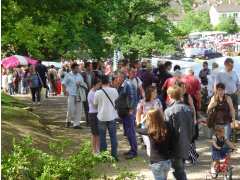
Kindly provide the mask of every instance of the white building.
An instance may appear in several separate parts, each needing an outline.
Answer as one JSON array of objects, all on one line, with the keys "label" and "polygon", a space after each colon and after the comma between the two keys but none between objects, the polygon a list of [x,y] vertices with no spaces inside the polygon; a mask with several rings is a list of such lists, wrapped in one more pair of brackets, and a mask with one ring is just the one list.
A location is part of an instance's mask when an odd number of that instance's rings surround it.
[{"label": "white building", "polygon": [[212,25],[215,26],[219,24],[221,19],[221,17],[234,17],[237,24],[240,25],[240,5],[236,4],[221,4],[219,5],[211,6],[210,11],[209,9],[210,20]]}]

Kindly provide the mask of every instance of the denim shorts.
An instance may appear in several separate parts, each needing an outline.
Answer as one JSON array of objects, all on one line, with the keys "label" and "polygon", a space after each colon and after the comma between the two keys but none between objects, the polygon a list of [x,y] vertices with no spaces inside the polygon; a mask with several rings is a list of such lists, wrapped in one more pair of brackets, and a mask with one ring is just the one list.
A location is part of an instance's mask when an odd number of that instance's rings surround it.
[{"label": "denim shorts", "polygon": [[152,172],[155,180],[167,180],[167,176],[169,171],[171,167],[171,160],[166,160],[164,161],[160,161],[156,163],[154,163],[150,165],[151,169]]}]

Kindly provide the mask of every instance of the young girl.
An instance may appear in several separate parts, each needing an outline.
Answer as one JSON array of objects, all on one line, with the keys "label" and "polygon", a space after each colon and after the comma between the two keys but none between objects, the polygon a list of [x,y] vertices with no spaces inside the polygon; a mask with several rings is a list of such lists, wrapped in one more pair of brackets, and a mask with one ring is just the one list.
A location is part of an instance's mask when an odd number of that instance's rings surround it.
[{"label": "young girl", "polygon": [[101,84],[100,79],[98,78],[94,78],[93,82],[92,86],[93,85],[92,89],[89,91],[87,99],[88,99],[89,109],[89,115],[88,113],[90,124],[92,136],[92,150],[94,154],[96,154],[100,152],[99,134],[98,129],[98,122],[97,113],[97,109],[94,105],[93,103],[95,94],[98,89],[100,88]]},{"label": "young girl", "polygon": [[229,156],[228,153],[228,148],[235,149],[235,147],[229,140],[225,138],[224,133],[224,127],[219,125],[215,127],[215,135],[213,136],[212,153],[212,158],[213,162],[212,164],[211,173],[214,174],[216,173],[215,167],[218,165],[220,160],[225,158],[225,157]]},{"label": "young girl", "polygon": [[141,129],[137,129],[137,133],[138,132],[143,135],[147,135],[149,137],[150,141],[150,166],[155,180],[166,180],[169,171],[171,166],[170,155],[173,140],[171,135],[171,131],[170,127],[168,123],[164,121],[163,115],[161,113],[158,109],[152,109],[147,112],[146,118],[146,122],[147,128]]},{"label": "young girl", "polygon": [[[158,110],[161,114],[163,114],[162,105],[160,101],[157,97],[157,91],[156,87],[152,86],[149,86],[146,90],[145,94],[145,98],[143,99],[138,103],[136,117],[136,123],[137,125],[141,125],[142,128],[146,127],[145,123],[146,119],[146,115],[147,113],[150,109],[154,109]],[[150,146],[149,137],[144,135],[142,136],[145,146],[146,144],[147,155],[150,156]]]}]

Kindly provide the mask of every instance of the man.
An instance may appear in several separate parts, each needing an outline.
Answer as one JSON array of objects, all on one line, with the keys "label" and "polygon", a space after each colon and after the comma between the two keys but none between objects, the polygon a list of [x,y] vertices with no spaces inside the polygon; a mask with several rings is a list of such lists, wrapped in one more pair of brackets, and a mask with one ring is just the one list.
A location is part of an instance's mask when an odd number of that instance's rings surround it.
[{"label": "man", "polygon": [[160,95],[162,99],[163,97],[164,99],[164,95],[166,98],[166,93],[165,96],[162,92],[162,88],[164,84],[167,79],[172,77],[172,75],[167,71],[167,67],[164,65],[166,64],[160,63],[159,62],[157,70],[155,74],[156,84],[157,85],[158,95]]},{"label": "man", "polygon": [[219,72],[219,66],[218,64],[214,62],[213,64],[212,62],[212,68],[211,73],[212,74],[208,75],[208,87],[207,85],[208,93],[208,98],[211,98],[213,96],[214,92],[214,89],[216,88],[214,88],[216,80],[217,75]]},{"label": "man", "polygon": [[137,144],[135,126],[135,114],[138,101],[137,96],[137,90],[134,85],[133,85],[129,79],[125,79],[125,73],[121,72],[119,72],[117,76],[118,80],[120,86],[118,90],[119,94],[119,96],[124,96],[125,94],[128,98],[130,108],[129,110],[129,114],[124,117],[121,117],[123,122],[124,134],[125,135],[126,135],[130,145],[130,150],[123,155],[126,155],[126,159],[131,159],[136,157],[137,155]]},{"label": "man", "polygon": [[164,84],[162,86],[162,90],[161,94],[163,99],[164,99],[163,106],[165,110],[166,106],[167,105],[170,103],[170,100],[168,96],[167,95],[167,91],[169,87],[174,86],[177,81],[181,81],[182,75],[181,71],[175,71],[173,75],[173,77],[171,77],[165,80]]},{"label": "man", "polygon": [[142,82],[140,78],[138,77],[137,76],[137,69],[133,67],[131,67],[128,74],[129,74],[129,79],[134,86],[137,91],[137,99],[138,97],[137,101],[138,101],[142,98],[144,97],[144,91],[142,86]]},{"label": "man", "polygon": [[182,76],[182,81],[186,84],[186,88],[187,92],[193,99],[193,100],[195,107],[196,111],[199,110],[200,110],[201,104],[201,86],[200,81],[194,76],[194,72],[190,67],[188,70],[187,68],[186,74],[183,78]]},{"label": "man", "polygon": [[[90,62],[86,62],[85,65],[85,71],[82,71],[81,73],[84,79],[84,80],[88,87],[88,89],[87,88],[86,90],[86,94],[88,94],[88,90],[89,90],[92,88],[92,84],[94,80],[95,76],[95,75],[92,71],[92,63]],[[88,103],[86,100],[84,103],[83,101],[85,115],[86,119],[87,126],[89,125],[88,112],[89,110]]]},{"label": "man", "polygon": [[165,68],[167,72],[170,72],[172,68],[172,62],[170,61],[166,61],[164,65],[165,65]]},{"label": "man", "polygon": [[235,116],[238,120],[238,97],[237,93],[240,89],[240,83],[239,78],[236,72],[234,70],[233,72],[234,62],[231,58],[227,58],[224,63],[225,68],[225,72],[218,73],[216,77],[216,80],[215,85],[221,82],[222,83],[225,85],[225,93],[231,97],[232,99],[233,104],[235,109]]},{"label": "man", "polygon": [[148,68],[147,67],[147,61],[143,60],[145,61],[142,61],[142,67],[139,71],[138,73],[138,77],[142,80],[143,84],[142,84],[144,91],[145,91],[148,86],[151,86],[154,81],[154,77],[150,69]]},{"label": "man", "polygon": [[208,75],[210,75],[210,69],[208,68],[208,64],[206,60],[204,63],[203,61],[203,69],[200,71],[199,76],[199,77],[201,81],[201,97],[202,97],[201,100],[201,111],[206,112],[209,100],[208,97]]},{"label": "man", "polygon": [[48,71],[46,66],[42,64],[42,61],[40,60],[38,60],[38,63],[35,68],[37,73],[38,73],[40,77],[43,84],[43,86],[46,90],[45,97],[48,98],[48,92],[49,88],[47,84],[47,73]]},{"label": "man", "polygon": [[79,66],[77,63],[73,63],[71,66],[71,70],[72,70],[70,73],[66,74],[62,82],[63,91],[64,95],[68,96],[68,108],[66,122],[66,127],[70,127],[71,123],[72,120],[73,122],[73,128],[76,129],[80,129],[81,112],[83,107],[83,101],[86,101],[86,96],[84,88],[87,88],[87,86],[84,81],[82,77],[79,72]]},{"label": "man", "polygon": [[86,62],[85,65],[85,71],[82,71],[81,73],[84,79],[84,80],[88,87],[88,89],[91,89],[93,80],[94,78],[94,73],[92,71],[92,63],[90,62]]},{"label": "man", "polygon": [[203,61],[203,69],[200,71],[199,76],[200,80],[201,78],[201,84],[205,86],[209,85],[208,84],[208,80],[207,76],[210,75],[210,69],[208,68],[208,64],[206,60],[204,63]]},{"label": "man", "polygon": [[181,97],[182,95],[181,88],[174,86],[175,87],[170,87],[167,92],[171,100],[172,104],[166,109],[164,113],[165,115],[165,120],[169,122],[170,126],[173,131],[172,134],[173,135],[175,140],[173,144],[172,151],[172,157],[173,155],[172,163],[172,167],[175,171],[173,173],[176,179],[177,180],[187,180],[184,164],[184,159],[188,159],[188,154],[192,138],[193,138],[194,130],[194,124],[193,113],[190,108],[190,107],[186,105],[181,102]]},{"label": "man", "polygon": [[54,66],[55,65],[51,65],[49,70],[48,71],[48,79],[50,84],[51,92],[53,96],[57,95],[57,82],[58,74]]},{"label": "man", "polygon": [[97,117],[99,121],[98,124],[99,131],[100,145],[100,151],[106,151],[107,149],[106,134],[106,130],[108,130],[110,138],[111,144],[111,155],[117,160],[118,160],[117,153],[117,142],[116,127],[116,123],[115,119],[118,118],[117,111],[116,113],[115,106],[115,101],[118,97],[118,93],[116,89],[109,86],[109,80],[108,76],[103,75],[102,78],[102,89],[98,90],[95,94],[94,99],[94,103],[97,107],[98,111]]}]

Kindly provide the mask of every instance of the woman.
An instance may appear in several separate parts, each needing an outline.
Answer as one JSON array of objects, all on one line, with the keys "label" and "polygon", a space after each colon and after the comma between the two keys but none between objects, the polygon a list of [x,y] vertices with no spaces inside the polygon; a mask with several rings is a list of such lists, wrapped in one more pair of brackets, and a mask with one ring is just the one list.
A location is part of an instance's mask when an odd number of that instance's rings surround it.
[{"label": "woman", "polygon": [[166,180],[169,171],[171,166],[170,156],[173,140],[171,135],[171,131],[170,127],[167,122],[164,122],[164,120],[163,116],[159,110],[157,109],[151,109],[153,110],[149,110],[146,116],[146,120],[147,128],[137,130],[140,134],[149,136],[150,142],[150,166],[155,180]]},{"label": "woman", "polygon": [[188,94],[186,90],[186,86],[184,82],[178,81],[176,81],[175,85],[181,88],[182,94],[182,102],[190,107],[193,112],[194,116],[194,120],[195,124],[197,123],[196,116],[196,112],[194,104],[193,99],[190,94]]},{"label": "woman", "polygon": [[[163,116],[162,105],[160,101],[157,97],[157,91],[156,87],[152,86],[149,86],[146,90],[145,94],[145,98],[143,99],[138,103],[136,117],[136,123],[137,125],[141,125],[142,128],[145,128],[146,126],[146,122],[145,124],[146,119],[146,115],[149,110],[151,109],[155,109],[158,110]],[[146,146],[148,156],[150,156],[150,142],[148,136],[146,136],[142,135],[144,143]]]},{"label": "woman", "polygon": [[[41,84],[41,80],[38,74],[35,69],[35,67],[31,66],[29,70],[28,81],[30,89],[31,89],[32,101],[33,104],[38,103],[36,104],[40,105],[40,94]],[[36,101],[37,98],[37,103]]]},{"label": "woman", "polygon": [[7,93],[8,87],[8,79],[7,70],[3,69],[2,70],[2,85],[1,83],[2,87],[4,93]]},{"label": "woman", "polygon": [[235,111],[231,97],[225,94],[225,85],[222,83],[218,83],[216,86],[216,90],[213,96],[210,101],[209,105],[208,106],[208,112],[212,109],[214,108],[216,113],[216,115],[214,121],[214,126],[219,125],[224,125],[225,131],[225,138],[229,140],[230,140],[231,131],[231,127],[230,125],[232,122],[235,123]]},{"label": "woman", "polygon": [[100,87],[101,84],[99,79],[97,78],[95,78],[92,83],[93,88],[89,91],[87,99],[88,99],[89,111],[89,115],[88,113],[90,124],[92,136],[92,149],[94,154],[96,154],[100,152],[99,136],[98,127],[97,109],[94,105],[93,103],[94,99],[95,93]]},{"label": "woman", "polygon": [[190,163],[195,164],[199,155],[196,151],[195,141],[198,137],[198,126],[196,116],[196,112],[192,97],[191,96],[191,95],[186,92],[186,86],[184,82],[178,81],[174,84],[177,86],[181,88],[182,94],[182,102],[190,107],[193,113],[194,122],[195,128],[195,133],[193,139],[192,137],[192,142],[190,146],[189,155],[189,159],[185,161],[188,165]]}]

